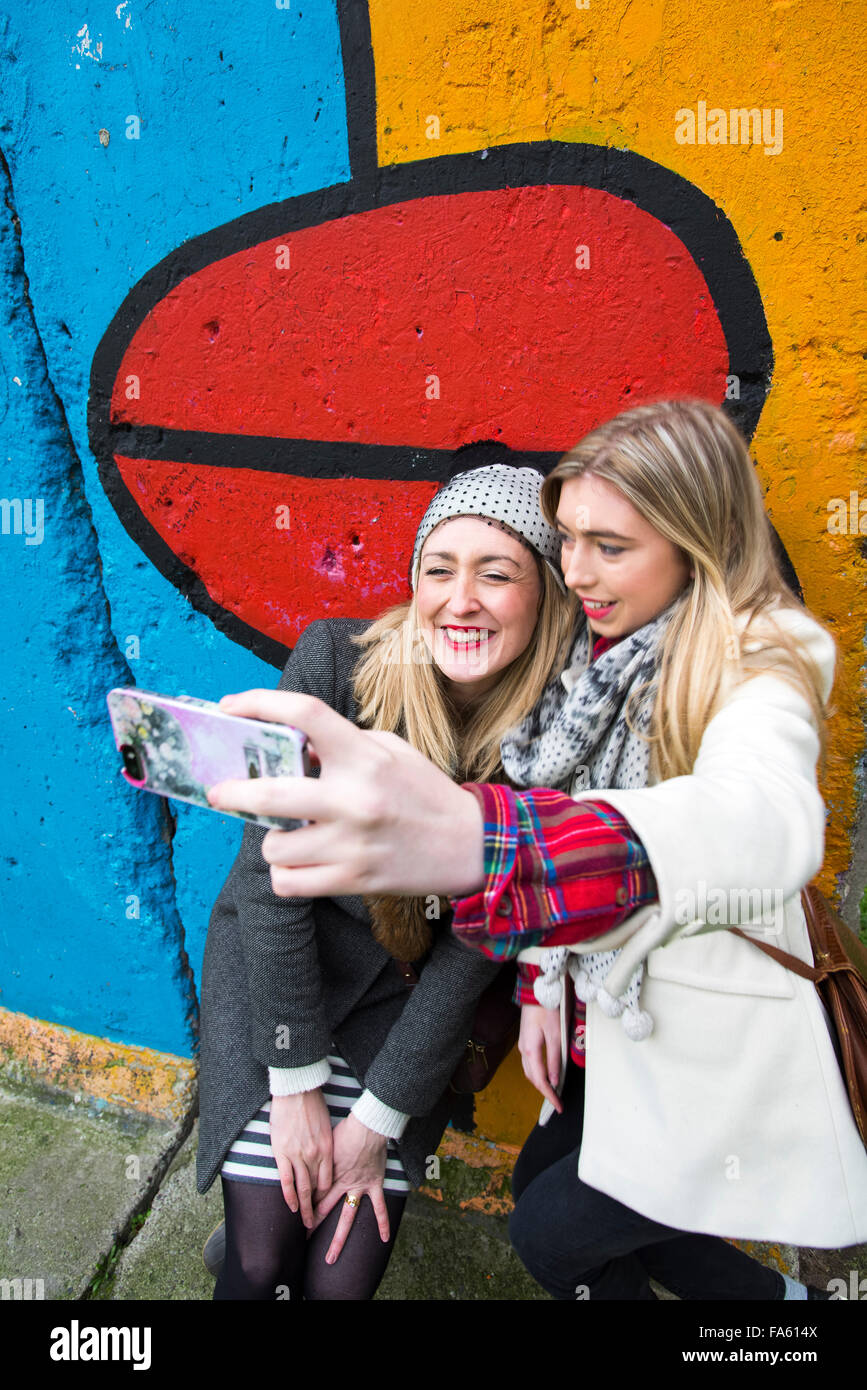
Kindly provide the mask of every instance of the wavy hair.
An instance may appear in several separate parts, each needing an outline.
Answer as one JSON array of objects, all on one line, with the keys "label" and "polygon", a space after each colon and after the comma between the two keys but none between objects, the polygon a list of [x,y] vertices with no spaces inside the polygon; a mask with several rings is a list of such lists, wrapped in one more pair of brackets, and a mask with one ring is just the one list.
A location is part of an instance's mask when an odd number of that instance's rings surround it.
[{"label": "wavy hair", "polygon": [[[704,730],[733,682],[772,671],[788,680],[808,699],[819,733],[823,769],[827,746],[826,717],[819,670],[802,645],[773,620],[774,605],[808,612],[783,580],[757,474],[742,436],[720,409],[701,400],[679,399],[641,406],[619,415],[587,435],[559,461],[542,486],[541,501],[546,518],[554,524],[563,482],[592,475],[614,486],[651,525],[685,554],[694,570],[694,579],[677,599],[660,649],[657,692],[650,726],[651,770],[660,780],[692,772]],[[758,644],[747,656],[742,647],[747,640]]]}]

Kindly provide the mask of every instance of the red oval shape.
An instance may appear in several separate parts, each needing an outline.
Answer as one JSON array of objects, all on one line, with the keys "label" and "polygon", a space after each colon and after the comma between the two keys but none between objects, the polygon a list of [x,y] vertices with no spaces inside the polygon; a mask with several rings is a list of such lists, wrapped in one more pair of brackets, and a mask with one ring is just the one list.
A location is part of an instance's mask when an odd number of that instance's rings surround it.
[{"label": "red oval shape", "polygon": [[430,482],[394,484],[383,480],[343,480],[302,478],[247,469],[218,468],[116,457],[123,482],[157,532],[183,563],[198,574],[213,601],[269,638],[291,647],[313,617],[373,617],[410,595],[406,575],[418,524],[437,486]]},{"label": "red oval shape", "polygon": [[[514,449],[565,450],[591,427],[637,401],[679,393],[722,401],[729,359],[723,329],[702,274],[681,241],[653,216],[614,194],[586,186],[551,185],[429,196],[306,227],[226,257],[189,276],[153,308],[130,341],[112,391],[112,421],[218,433],[451,449],[473,438],[503,437]],[[139,378],[139,399],[126,399],[129,376]]]}]

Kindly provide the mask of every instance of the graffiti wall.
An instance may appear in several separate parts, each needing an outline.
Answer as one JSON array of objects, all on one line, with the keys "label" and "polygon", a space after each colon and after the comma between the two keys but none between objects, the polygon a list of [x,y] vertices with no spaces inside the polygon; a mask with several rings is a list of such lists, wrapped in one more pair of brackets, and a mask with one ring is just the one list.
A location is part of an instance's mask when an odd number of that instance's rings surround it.
[{"label": "graffiti wall", "polygon": [[[311,0],[237,7],[218,0],[171,17],[163,5],[133,0],[78,9],[17,0],[3,25],[1,426],[5,448],[2,557],[7,626],[2,741],[12,800],[5,837],[1,1032],[7,1047],[47,1058],[74,1051],[96,1085],[95,1037],[116,1045],[148,1072],[140,1048],[171,1056],[182,1073],[194,1051],[197,986],[209,908],[235,853],[237,823],[132,793],[121,781],[105,715],[105,691],[119,684],[215,698],[226,690],[271,683],[300,632],[316,616],[372,616],[404,596],[412,535],[455,446],[495,437],[549,465],[586,430],[624,408],[665,394],[698,395],[723,405],[749,437],[772,519],[810,607],[836,631],[843,663],[826,785],[829,813],[825,887],[848,869],[859,794],[867,480],[863,463],[863,306],[857,262],[864,215],[851,163],[865,136],[856,80],[867,41],[856,6],[827,0],[812,6],[589,0],[444,0],[435,7]],[[513,1067],[478,1109],[485,1131],[518,1139],[532,1108]]]}]

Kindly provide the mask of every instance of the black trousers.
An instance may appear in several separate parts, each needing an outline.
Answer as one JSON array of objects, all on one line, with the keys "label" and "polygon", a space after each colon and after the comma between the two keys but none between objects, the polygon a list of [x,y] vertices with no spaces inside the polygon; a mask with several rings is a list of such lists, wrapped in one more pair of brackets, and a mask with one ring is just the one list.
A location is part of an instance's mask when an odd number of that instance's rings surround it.
[{"label": "black trousers", "polygon": [[783,1300],[785,1292],[783,1277],[719,1237],[685,1233],[655,1222],[581,1182],[577,1170],[583,1128],[584,1071],[570,1062],[563,1091],[564,1114],[553,1115],[545,1127],[535,1126],[516,1161],[512,1186],[516,1205],[510,1219],[510,1234],[514,1248],[531,1275],[556,1299],[643,1300],[656,1298],[649,1286],[650,1277],[683,1300]]}]

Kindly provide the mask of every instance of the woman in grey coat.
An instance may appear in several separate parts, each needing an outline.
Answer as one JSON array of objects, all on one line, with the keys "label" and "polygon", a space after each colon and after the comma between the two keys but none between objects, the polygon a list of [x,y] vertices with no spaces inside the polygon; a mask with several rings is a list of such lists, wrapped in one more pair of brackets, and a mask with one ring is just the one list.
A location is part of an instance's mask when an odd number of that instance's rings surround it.
[{"label": "woman in grey coat", "polygon": [[[199,1190],[203,1192],[221,1175],[226,1217],[226,1255],[215,1288],[215,1299],[371,1299],[384,1273],[410,1186],[420,1184],[450,1116],[449,1080],[466,1047],[478,998],[500,968],[453,938],[447,901],[435,897],[290,899],[275,896],[261,849],[266,830],[248,824],[235,862],[213,909],[205,954],[201,1014]],[[539,509],[540,474],[505,461],[460,473],[435,495],[417,533],[411,568],[413,597],[373,622],[342,619],[315,622],[303,633],[284,670],[279,689],[314,695],[360,726],[402,737],[458,780],[502,780],[499,739],[531,709],[567,648],[575,613],[558,574],[559,541]],[[511,457],[502,446],[476,445],[458,452],[459,467],[475,461]],[[419,982],[410,989],[404,962],[414,962]]]}]

